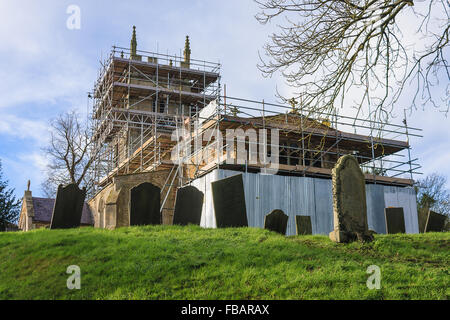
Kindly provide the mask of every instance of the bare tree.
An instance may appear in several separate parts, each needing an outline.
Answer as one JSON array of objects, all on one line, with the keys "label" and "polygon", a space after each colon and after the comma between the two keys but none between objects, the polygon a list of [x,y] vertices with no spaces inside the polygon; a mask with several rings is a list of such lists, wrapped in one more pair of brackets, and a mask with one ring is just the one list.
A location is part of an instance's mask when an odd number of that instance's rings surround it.
[{"label": "bare tree", "polygon": [[420,208],[431,209],[439,213],[445,214],[450,216],[450,191],[446,187],[447,180],[446,177],[437,173],[434,173],[429,175],[424,178],[417,181],[416,186],[418,202],[418,207]]},{"label": "bare tree", "polygon": [[419,231],[424,232],[426,222],[428,214],[428,210],[432,210],[439,213],[447,215],[450,219],[450,190],[446,188],[447,180],[445,176],[437,173],[433,173],[417,181],[415,185],[417,196],[417,205],[418,213]]},{"label": "bare tree", "polygon": [[90,172],[91,166],[95,158],[93,152],[92,143],[89,125],[81,121],[75,112],[68,112],[60,115],[51,121],[51,137],[49,146],[43,149],[49,159],[49,163],[47,167],[47,179],[42,185],[43,192],[49,197],[55,197],[58,184],[65,184],[74,183],[80,187],[86,187],[88,195],[93,187],[93,180]]},{"label": "bare tree", "polygon": [[[449,0],[281,0],[254,0],[260,5],[260,11],[256,16],[258,21],[264,24],[284,18],[278,25],[277,31],[270,36],[270,40],[264,47],[266,55],[258,66],[265,76],[271,76],[276,72],[281,72],[289,85],[295,88],[296,99],[306,109],[333,114],[345,105],[354,107],[358,116],[363,108],[369,118],[386,123],[403,95],[408,98],[411,111],[418,106],[432,105],[447,114],[450,106],[450,75],[448,61],[450,4]],[[414,41],[404,35],[411,31],[409,27],[398,22],[410,18],[416,28],[413,35],[421,41]],[[444,79],[445,93],[436,93],[435,86],[439,83],[439,79]],[[279,97],[286,101],[291,97],[284,97],[278,92]],[[400,108],[403,113],[404,104]]]}]

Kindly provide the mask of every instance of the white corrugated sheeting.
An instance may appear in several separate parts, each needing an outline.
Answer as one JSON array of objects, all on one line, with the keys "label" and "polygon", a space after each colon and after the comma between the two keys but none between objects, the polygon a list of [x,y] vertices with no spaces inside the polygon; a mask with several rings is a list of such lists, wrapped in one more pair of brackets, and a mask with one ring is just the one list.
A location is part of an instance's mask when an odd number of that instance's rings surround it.
[{"label": "white corrugated sheeting", "polygon": [[366,184],[366,196],[367,214],[369,229],[376,231],[378,233],[386,233],[386,226],[384,212],[385,205],[384,194],[386,186],[381,185],[377,184]]},{"label": "white corrugated sheeting", "polygon": [[416,194],[414,188],[411,187],[407,188],[400,188],[392,186],[385,186],[384,193],[384,199],[385,207],[403,207],[405,219],[405,229],[407,233],[418,233],[418,226],[417,209]]},{"label": "white corrugated sheeting", "polygon": [[[211,188],[211,182],[238,174],[243,174],[244,187],[248,222],[250,227],[264,227],[264,216],[274,209],[282,209],[289,217],[287,231],[287,236],[296,234],[295,223],[295,215],[302,215],[311,216],[313,234],[327,234],[333,230],[332,185],[330,179],[303,177],[258,174],[219,169],[211,172],[193,181],[192,184],[205,194],[201,222],[201,227],[216,228]],[[414,189],[390,186],[367,184],[366,189],[368,220],[369,228],[379,233],[386,233],[384,213],[384,208],[388,206],[404,207],[406,229],[406,233],[418,233],[416,198]]]}]

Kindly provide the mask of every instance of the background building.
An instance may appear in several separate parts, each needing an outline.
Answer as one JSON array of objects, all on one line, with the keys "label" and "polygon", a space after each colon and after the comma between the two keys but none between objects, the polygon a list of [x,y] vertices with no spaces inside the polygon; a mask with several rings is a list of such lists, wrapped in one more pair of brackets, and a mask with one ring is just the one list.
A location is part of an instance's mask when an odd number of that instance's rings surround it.
[{"label": "background building", "polygon": [[[29,231],[31,230],[50,227],[55,200],[55,199],[35,197],[32,196],[32,191],[30,190],[28,184],[28,190],[25,191],[22,201],[22,205],[20,214],[18,228],[23,231]],[[81,226],[92,226],[94,223],[92,214],[88,205],[85,202],[83,209],[81,221]]]}]

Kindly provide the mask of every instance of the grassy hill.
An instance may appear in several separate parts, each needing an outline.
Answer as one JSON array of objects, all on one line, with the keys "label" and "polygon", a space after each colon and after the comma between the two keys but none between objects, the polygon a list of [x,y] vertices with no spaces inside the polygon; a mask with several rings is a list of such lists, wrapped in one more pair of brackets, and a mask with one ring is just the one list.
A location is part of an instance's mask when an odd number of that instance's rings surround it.
[{"label": "grassy hill", "polygon": [[[21,232],[0,234],[0,299],[448,299],[450,295],[450,233],[435,233],[415,235],[378,235],[373,243],[334,244],[325,236],[301,236],[285,237],[265,230],[253,228],[206,229],[194,226],[184,227],[170,226],[125,227],[114,231],[90,228],[67,230],[38,230],[25,233]],[[81,290],[70,290],[65,286],[69,275],[65,272],[69,265],[78,265],[81,269]],[[378,265],[381,269],[381,290],[369,290],[365,284],[370,275],[365,272],[369,265]]]}]

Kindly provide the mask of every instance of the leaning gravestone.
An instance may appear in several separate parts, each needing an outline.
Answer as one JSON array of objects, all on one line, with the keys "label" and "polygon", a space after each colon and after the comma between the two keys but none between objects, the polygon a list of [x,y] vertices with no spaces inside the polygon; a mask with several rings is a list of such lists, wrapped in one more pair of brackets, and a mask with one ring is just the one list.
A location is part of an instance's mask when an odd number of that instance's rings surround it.
[{"label": "leaning gravestone", "polygon": [[244,191],[242,174],[238,174],[218,181],[212,182],[212,190],[213,200],[216,222],[218,228],[231,227],[244,227],[248,226],[248,223],[246,211],[245,196]]},{"label": "leaning gravestone", "polygon": [[333,206],[334,224],[334,229],[329,235],[331,240],[337,242],[348,242],[356,240],[365,241],[373,241],[373,236],[372,232],[368,230],[365,185],[365,178],[360,168],[358,163],[352,155],[347,155],[340,158],[332,171]]},{"label": "leaning gravestone", "polygon": [[404,212],[402,207],[389,207],[385,209],[386,233],[389,234],[401,233],[405,233],[405,227]]},{"label": "leaning gravestone", "polygon": [[177,190],[174,215],[173,222],[174,225],[186,225],[191,224],[200,225],[203,203],[204,194],[196,188],[192,186],[186,186],[188,187],[181,188]]},{"label": "leaning gravestone", "polygon": [[145,182],[135,187],[130,190],[130,226],[137,225],[150,225],[161,224],[160,203],[160,188],[150,183]]},{"label": "leaning gravestone", "polygon": [[297,235],[311,235],[312,233],[312,228],[311,217],[309,216],[304,216],[298,215],[295,217],[296,225],[296,229]]},{"label": "leaning gravestone", "polygon": [[84,187],[81,191],[77,185],[75,183],[65,186],[59,185],[55,202],[50,226],[50,229],[62,229],[75,228],[80,226],[82,214],[86,194],[86,190]]},{"label": "leaning gravestone", "polygon": [[267,214],[264,218],[264,228],[285,235],[287,227],[288,217],[282,210],[276,209]]},{"label": "leaning gravestone", "polygon": [[430,210],[429,210],[427,219],[425,227],[425,232],[442,232],[444,229],[447,217],[447,216],[440,214],[437,213]]}]

